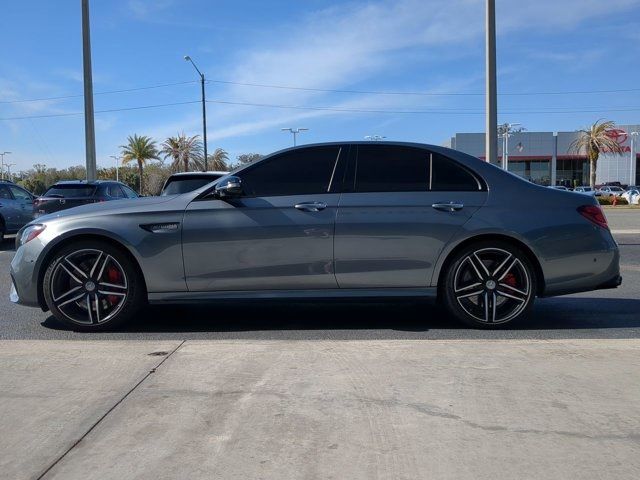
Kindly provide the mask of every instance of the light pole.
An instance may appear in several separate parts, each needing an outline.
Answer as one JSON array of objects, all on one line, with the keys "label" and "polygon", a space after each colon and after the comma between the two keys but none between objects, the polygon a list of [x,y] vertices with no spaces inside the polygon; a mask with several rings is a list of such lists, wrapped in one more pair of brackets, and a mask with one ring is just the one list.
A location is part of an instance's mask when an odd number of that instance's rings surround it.
[{"label": "light pole", "polygon": [[83,50],[83,68],[84,90],[84,107],[85,129],[86,169],[87,181],[95,181],[97,174],[95,137],[94,114],[91,58],[89,5],[88,0],[82,0],[81,4],[82,8],[82,28]]},{"label": "light pole", "polygon": [[10,154],[13,152],[5,151],[0,153],[0,179],[4,179],[4,156],[8,154]]},{"label": "light pole", "polygon": [[306,128],[283,128],[280,130],[291,132],[293,135],[293,142],[294,148],[297,144],[297,134],[304,131],[308,131],[310,129]]},{"label": "light pole", "polygon": [[525,128],[522,128],[520,123],[505,123],[497,126],[497,131],[503,140],[502,168],[505,170],[508,170],[508,151],[509,145],[508,140],[512,133],[518,133],[522,132]]},{"label": "light pole", "polygon": [[381,141],[385,139],[386,137],[387,136],[375,135],[368,135],[364,137],[366,139],[364,140],[377,141]]},{"label": "light pole", "polygon": [[204,170],[207,171],[208,169],[207,146],[207,139],[206,116],[206,108],[205,85],[205,76],[198,68],[190,56],[184,56],[185,61],[190,62],[193,66],[199,75],[201,80],[201,88],[202,106],[203,128],[203,135],[204,157]]},{"label": "light pole", "polygon": [[17,165],[13,163],[8,163],[4,165],[7,167],[8,180],[12,182],[11,167]]},{"label": "light pole", "polygon": [[638,131],[634,131],[630,132],[631,140],[631,150],[630,155],[631,153],[630,166],[630,181],[629,185],[636,185],[636,156],[635,149],[639,133]]},{"label": "light pole", "polygon": [[119,162],[121,157],[116,155],[111,155],[110,158],[113,158],[115,161],[116,177],[116,181],[119,181]]},{"label": "light pole", "polygon": [[485,158],[487,162],[493,163],[497,163],[497,87],[496,62],[496,29],[495,0],[486,0],[486,121]]}]

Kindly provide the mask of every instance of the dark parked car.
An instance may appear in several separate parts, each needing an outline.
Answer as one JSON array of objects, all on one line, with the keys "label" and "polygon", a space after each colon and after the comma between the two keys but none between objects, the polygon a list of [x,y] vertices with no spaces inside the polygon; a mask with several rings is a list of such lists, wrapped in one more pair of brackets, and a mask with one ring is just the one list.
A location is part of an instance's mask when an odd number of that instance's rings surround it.
[{"label": "dark parked car", "polygon": [[16,185],[12,182],[4,180],[0,180],[0,241],[3,240],[5,234],[13,234],[33,219],[33,201],[35,197],[28,191]]},{"label": "dark parked car", "polygon": [[594,197],[537,186],[467,154],[437,146],[389,142],[346,142],[312,145],[280,151],[241,168],[206,187],[186,194],[84,206],[38,219],[20,230],[11,267],[11,301],[50,310],[56,318],[73,329],[93,331],[110,328],[129,320],[148,302],[158,304],[253,298],[435,297],[453,317],[475,327],[495,327],[528,316],[535,298],[617,287],[621,283],[618,248],[601,209]]},{"label": "dark parked car", "polygon": [[119,182],[111,181],[96,180],[92,182],[82,181],[62,181],[55,184],[48,189],[42,196],[35,199],[33,211],[35,217],[86,204],[131,198],[137,198],[140,196],[129,187]]},{"label": "dark parked car", "polygon": [[176,195],[190,192],[202,187],[216,180],[229,173],[224,171],[209,171],[205,172],[185,172],[172,174],[165,183],[160,196]]}]

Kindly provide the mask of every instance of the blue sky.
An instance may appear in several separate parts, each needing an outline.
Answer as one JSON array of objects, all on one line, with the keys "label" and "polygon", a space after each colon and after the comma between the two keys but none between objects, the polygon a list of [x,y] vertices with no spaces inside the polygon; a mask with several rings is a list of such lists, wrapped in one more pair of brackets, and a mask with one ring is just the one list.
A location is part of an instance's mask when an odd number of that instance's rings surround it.
[{"label": "blue sky", "polygon": [[[483,131],[484,125],[482,93],[484,89],[484,0],[306,1],[92,0],[91,5],[94,88],[96,93],[181,82],[191,83],[120,93],[96,94],[95,111],[195,101],[201,98],[196,73],[182,58],[189,53],[212,82],[206,85],[210,100],[246,104],[208,103],[209,150],[222,146],[232,157],[245,152],[267,153],[291,145],[291,135],[280,132],[281,127],[308,127],[300,142],[360,140],[366,135],[383,135],[390,139],[440,144],[457,131]],[[593,94],[534,95],[501,95],[499,102],[500,121],[521,122],[528,130],[574,130],[604,116],[621,124],[640,123],[640,0],[538,0],[534,2],[497,0],[499,85],[501,94],[606,90],[636,90]],[[82,115],[55,116],[82,112],[82,97],[26,102],[15,101],[82,94],[82,61],[79,0],[31,0],[27,2],[3,2],[0,27],[0,118],[35,117],[0,121],[0,150],[14,152],[6,157],[16,171],[41,163],[59,167],[84,163],[84,127]],[[147,134],[160,140],[182,131],[193,135],[201,132],[200,104],[196,103],[165,107],[96,113],[97,163],[106,166],[130,133]],[[245,86],[236,83],[373,92],[416,92],[422,95],[388,95]],[[342,111],[281,108],[272,105],[331,108]]]}]

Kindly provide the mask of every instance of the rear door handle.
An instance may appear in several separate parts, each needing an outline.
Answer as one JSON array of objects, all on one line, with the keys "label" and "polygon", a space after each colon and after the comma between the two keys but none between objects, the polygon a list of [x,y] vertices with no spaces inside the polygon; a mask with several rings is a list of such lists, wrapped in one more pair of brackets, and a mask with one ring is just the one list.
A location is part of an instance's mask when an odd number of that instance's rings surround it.
[{"label": "rear door handle", "polygon": [[457,202],[440,202],[432,204],[432,208],[442,211],[449,212],[453,212],[462,210],[465,206],[461,203]]},{"label": "rear door handle", "polygon": [[304,202],[295,205],[294,208],[302,211],[313,212],[317,212],[323,210],[327,207],[327,204],[323,202]]}]

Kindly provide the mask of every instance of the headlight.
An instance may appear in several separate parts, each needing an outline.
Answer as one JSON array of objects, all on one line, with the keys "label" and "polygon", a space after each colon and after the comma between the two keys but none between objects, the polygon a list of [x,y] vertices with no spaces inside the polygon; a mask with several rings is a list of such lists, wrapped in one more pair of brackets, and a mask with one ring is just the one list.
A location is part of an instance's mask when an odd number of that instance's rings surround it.
[{"label": "headlight", "polygon": [[39,236],[43,232],[47,225],[41,224],[34,224],[26,227],[22,230],[16,238],[16,247],[18,248]]}]

